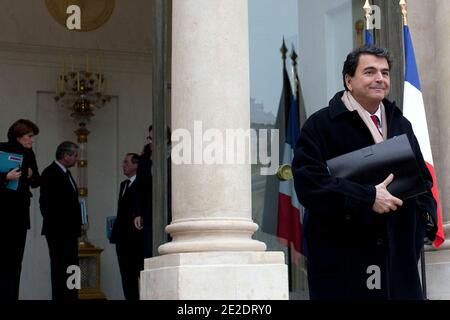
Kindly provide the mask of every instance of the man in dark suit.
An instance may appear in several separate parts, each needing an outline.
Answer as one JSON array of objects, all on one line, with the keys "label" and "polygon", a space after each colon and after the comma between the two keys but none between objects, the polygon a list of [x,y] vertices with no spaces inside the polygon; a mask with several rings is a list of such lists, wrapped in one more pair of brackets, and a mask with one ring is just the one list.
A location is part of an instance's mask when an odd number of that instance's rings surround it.
[{"label": "man in dark suit", "polygon": [[67,279],[71,274],[67,272],[67,268],[74,265],[79,266],[78,255],[78,238],[81,234],[81,210],[78,197],[78,191],[76,183],[68,169],[76,164],[78,153],[78,146],[72,142],[67,141],[62,143],[57,147],[56,154],[56,160],[43,171],[41,180],[40,199],[40,207],[43,219],[42,235],[45,235],[48,244],[51,266],[52,300],[78,300],[78,293],[76,289],[70,289],[67,284]]},{"label": "man in dark suit", "polygon": [[144,258],[149,258],[153,256],[153,240],[152,195],[153,189],[152,176],[152,130],[149,128],[149,136],[146,138],[149,140],[149,144],[145,145],[142,153],[140,156],[137,169],[136,182],[137,193],[134,202],[134,224],[137,230],[142,230],[143,234],[143,242]]},{"label": "man in dark suit", "polygon": [[[144,248],[144,258],[149,258],[154,256],[153,247],[153,227],[152,218],[153,214],[152,210],[153,176],[153,166],[152,155],[154,147],[153,140],[153,128],[151,124],[148,130],[149,134],[147,138],[148,142],[144,147],[143,151],[140,157],[136,175],[137,195],[135,199],[135,203],[134,214],[135,218],[134,222],[135,226],[138,230],[143,230]],[[171,160],[170,153],[171,131],[169,127],[167,127],[166,136],[167,140],[166,141],[168,147],[167,162],[167,203],[168,207],[167,214],[167,220],[169,224],[172,220],[171,215]],[[171,241],[170,234],[166,240]]]},{"label": "man in dark suit", "polygon": [[[311,300],[374,299],[424,299],[418,269],[418,263],[425,235],[431,240],[435,238],[437,227],[436,203],[432,194],[432,178],[423,158],[420,148],[410,123],[394,103],[386,99],[390,88],[390,73],[392,62],[386,49],[368,44],[351,52],[344,63],[342,74],[345,91],[338,92],[329,103],[328,107],[322,109],[310,116],[303,126],[296,147],[292,167],[296,194],[300,203],[307,209],[304,219],[303,232],[307,256],[308,286]],[[390,193],[386,187],[396,178],[391,174],[387,177],[381,177],[378,185],[367,185],[331,175],[326,164],[327,160],[386,140],[406,133],[417,160],[417,163],[427,187],[427,192],[403,201]]]},{"label": "man in dark suit", "polygon": [[121,182],[118,203],[117,217],[114,223],[110,241],[116,244],[116,250],[121,276],[124,295],[126,300],[139,300],[139,280],[140,272],[143,268],[144,256],[144,248],[143,231],[135,228],[133,211],[134,207],[134,202],[137,195],[137,189],[135,181],[139,159],[139,155],[135,153],[128,153],[125,157],[122,164],[123,173],[128,178]]}]

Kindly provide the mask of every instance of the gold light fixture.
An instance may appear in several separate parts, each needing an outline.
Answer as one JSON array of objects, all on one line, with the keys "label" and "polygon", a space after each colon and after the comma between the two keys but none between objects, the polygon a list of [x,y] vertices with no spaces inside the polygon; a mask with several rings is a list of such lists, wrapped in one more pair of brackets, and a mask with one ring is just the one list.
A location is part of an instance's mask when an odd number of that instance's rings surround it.
[{"label": "gold light fixture", "polygon": [[80,123],[88,123],[90,119],[94,114],[94,109],[103,107],[112,98],[106,94],[105,95],[107,83],[103,73],[100,69],[100,64],[97,57],[98,72],[92,72],[89,68],[89,57],[87,54],[86,59],[86,69],[74,71],[73,62],[71,62],[71,71],[66,72],[65,61],[63,64],[63,71],[58,76],[55,100],[57,104],[68,109],[72,112],[71,116]]},{"label": "gold light fixture", "polygon": [[87,147],[89,131],[87,125],[95,114],[95,109],[104,107],[111,99],[110,95],[105,94],[106,88],[106,80],[100,66],[100,62],[97,57],[97,72],[91,72],[89,64],[89,55],[86,55],[86,62],[85,69],[75,71],[72,57],[70,57],[71,63],[71,70],[66,72],[66,65],[64,60],[62,73],[58,74],[55,100],[58,105],[70,111],[70,116],[77,122],[78,127],[74,132],[77,136],[77,140],[79,147],[78,161],[77,165],[78,169],[78,177],[77,181],[80,200],[82,206],[83,218],[82,236],[80,240],[80,246],[90,247],[91,245],[88,240],[87,233],[89,226],[89,221],[87,211],[88,184],[87,177],[87,167],[88,163],[87,156]]},{"label": "gold light fixture", "polygon": [[57,84],[55,100],[58,106],[62,107],[70,111],[70,115],[76,122],[78,127],[74,132],[77,137],[77,142],[79,146],[79,150],[77,163],[78,173],[77,177],[78,193],[82,210],[82,232],[79,242],[79,246],[78,250],[82,277],[82,287],[78,293],[80,299],[104,299],[104,295],[100,289],[100,254],[103,250],[93,245],[89,242],[87,232],[89,228],[89,223],[87,203],[88,193],[88,180],[87,174],[88,162],[87,158],[88,154],[87,150],[88,136],[91,132],[87,129],[87,125],[95,114],[96,109],[104,107],[110,100],[111,96],[106,94],[106,80],[100,66],[99,60],[97,57],[97,72],[92,72],[89,67],[89,56],[86,54],[86,64],[85,69],[75,71],[71,56],[71,70],[66,72],[66,66],[64,60],[62,72],[57,77]]}]

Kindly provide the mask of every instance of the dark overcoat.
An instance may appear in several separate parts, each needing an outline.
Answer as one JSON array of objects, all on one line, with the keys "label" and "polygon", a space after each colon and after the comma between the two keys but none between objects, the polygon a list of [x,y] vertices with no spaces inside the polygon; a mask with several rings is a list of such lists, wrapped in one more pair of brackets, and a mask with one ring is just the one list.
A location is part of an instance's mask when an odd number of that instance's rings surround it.
[{"label": "dark overcoat", "polygon": [[[375,144],[370,132],[356,111],[351,112],[346,108],[341,99],[343,92],[338,92],[327,107],[315,113],[305,122],[295,149],[294,159],[292,164],[295,188],[299,201],[307,209],[304,221],[304,243],[307,256],[308,281],[311,299],[423,299],[418,269],[418,261],[425,234],[426,214],[428,211],[436,227],[436,203],[431,193],[432,179],[425,163],[410,123],[395,105],[387,100],[383,101],[386,111],[388,138],[406,133],[417,159],[419,167],[428,188],[428,193],[406,200],[398,210],[385,214],[377,214],[372,209],[376,194],[375,186],[358,184],[351,181],[330,176],[326,166],[326,161],[337,156]],[[434,227],[426,233],[433,240],[438,228]]]},{"label": "dark overcoat", "polygon": [[135,208],[134,212],[135,216],[141,216],[143,220],[143,225],[144,257],[148,258],[153,256],[153,221],[152,198],[153,194],[152,171],[152,166],[151,153],[145,152],[140,156],[137,170],[135,183],[137,188],[134,203]]},{"label": "dark overcoat", "polygon": [[[151,152],[144,152],[140,157],[136,175],[136,178],[135,182],[137,189],[135,200],[135,207],[134,211],[136,216],[141,216],[143,219],[144,246],[145,258],[148,258],[154,256],[153,251],[153,210],[152,206],[153,202],[153,177],[152,170],[154,170]],[[171,212],[171,158],[168,156],[167,165],[168,170],[167,175],[167,200],[168,210],[167,214],[168,223],[170,224],[172,219]],[[169,236],[167,241],[171,241],[171,237]]]}]

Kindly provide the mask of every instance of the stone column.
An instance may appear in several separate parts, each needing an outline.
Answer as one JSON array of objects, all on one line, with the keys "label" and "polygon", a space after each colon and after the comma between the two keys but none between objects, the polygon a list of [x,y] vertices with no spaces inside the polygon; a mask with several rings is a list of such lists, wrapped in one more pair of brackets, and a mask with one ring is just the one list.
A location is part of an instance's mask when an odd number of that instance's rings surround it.
[{"label": "stone column", "polygon": [[[158,248],[161,256],[147,259],[141,279],[141,299],[288,299],[287,267],[282,252],[265,252],[267,245],[251,238],[258,227],[251,219],[251,173],[249,143],[246,148],[234,148],[231,140],[227,138],[227,133],[246,133],[249,140],[250,118],[248,25],[248,9],[246,0],[173,0],[172,81],[172,121],[173,137],[181,141],[173,141],[172,158],[172,222],[166,229],[174,239]],[[245,155],[245,162],[230,159],[232,151],[240,155]],[[206,152],[215,143],[215,153]],[[203,158],[209,154],[216,158]],[[179,164],[181,156],[185,162]]]},{"label": "stone column", "polygon": [[450,78],[446,67],[450,62],[450,45],[447,40],[450,35],[450,23],[447,18],[450,13],[450,1],[432,1],[408,0],[409,24],[413,39],[426,111],[431,144],[434,162],[438,183],[446,240],[438,250],[432,246],[426,246],[426,282],[428,299],[450,299],[450,290],[447,284],[450,279],[450,223],[450,201],[448,197],[450,193],[450,166],[447,160],[450,156],[450,146],[448,142],[450,138],[450,131],[448,124],[450,117],[449,103],[450,95],[447,89],[450,85]]},{"label": "stone column", "polygon": [[435,77],[436,93],[436,104],[439,109],[440,144],[441,162],[441,171],[440,175],[446,178],[440,179],[441,185],[441,199],[443,207],[443,218],[444,222],[450,222],[450,164],[448,160],[450,156],[450,145],[448,142],[450,138],[450,129],[448,125],[450,118],[450,93],[448,89],[450,85],[450,75],[447,67],[450,63],[450,42],[448,41],[450,34],[450,23],[448,16],[450,13],[450,1],[437,1],[435,4],[435,47],[436,69]]},{"label": "stone column", "polygon": [[449,197],[450,193],[450,165],[448,160],[450,156],[450,146],[448,142],[450,138],[450,129],[448,125],[450,118],[450,93],[448,89],[450,85],[450,77],[447,66],[450,64],[450,44],[448,40],[450,35],[450,22],[448,19],[450,12],[450,1],[434,1],[434,17],[431,17],[430,21],[435,21],[434,28],[435,41],[433,49],[436,67],[433,75],[429,75],[434,78],[436,106],[439,123],[439,164],[440,172],[437,172],[440,189],[440,196],[446,240],[439,250],[429,250],[426,255],[427,267],[428,295],[429,299],[450,299],[450,289],[446,284],[450,279],[450,201]]}]

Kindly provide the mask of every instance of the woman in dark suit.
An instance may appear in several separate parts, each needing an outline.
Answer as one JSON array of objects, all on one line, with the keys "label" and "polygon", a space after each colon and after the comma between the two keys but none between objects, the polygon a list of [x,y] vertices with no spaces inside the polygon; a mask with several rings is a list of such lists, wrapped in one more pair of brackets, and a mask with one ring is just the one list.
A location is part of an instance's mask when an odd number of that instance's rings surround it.
[{"label": "woman in dark suit", "polygon": [[[18,300],[21,269],[26,239],[27,231],[30,227],[30,216],[29,212],[31,193],[29,189],[38,187],[40,178],[34,153],[32,147],[34,136],[39,133],[39,129],[31,120],[19,119],[11,125],[7,134],[8,142],[0,143],[0,152],[13,153],[23,157],[21,166],[7,172],[0,172],[0,211],[2,230],[0,233],[0,242],[2,245],[2,255],[4,258],[0,264],[0,274],[3,278],[0,282],[0,301]],[[14,180],[18,180],[18,186],[16,191],[5,187],[9,182]]]}]

